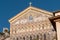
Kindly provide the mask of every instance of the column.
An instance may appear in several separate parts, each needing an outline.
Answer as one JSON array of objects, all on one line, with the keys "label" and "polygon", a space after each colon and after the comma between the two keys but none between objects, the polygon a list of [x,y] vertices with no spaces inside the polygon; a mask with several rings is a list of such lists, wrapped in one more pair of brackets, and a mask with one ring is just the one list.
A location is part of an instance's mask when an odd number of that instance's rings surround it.
[{"label": "column", "polygon": [[44,34],[42,32],[42,40],[44,40]]}]

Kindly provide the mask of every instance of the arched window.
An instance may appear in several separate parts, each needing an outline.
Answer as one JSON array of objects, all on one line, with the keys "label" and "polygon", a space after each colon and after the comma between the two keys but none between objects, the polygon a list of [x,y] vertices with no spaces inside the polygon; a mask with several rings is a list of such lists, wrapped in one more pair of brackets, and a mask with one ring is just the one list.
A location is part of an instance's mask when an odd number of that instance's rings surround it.
[{"label": "arched window", "polygon": [[30,40],[32,40],[32,36],[30,36]]},{"label": "arched window", "polygon": [[46,34],[44,34],[44,40],[46,40]]},{"label": "arched window", "polygon": [[39,35],[37,35],[37,40],[39,40]]},{"label": "arched window", "polygon": [[15,36],[14,38],[11,39],[15,40]]},{"label": "arched window", "polygon": [[22,37],[19,38],[22,39]]},{"label": "arched window", "polygon": [[39,38],[41,39],[39,40],[42,40],[42,35],[41,33]]},{"label": "arched window", "polygon": [[45,25],[43,24],[42,24],[42,28],[43,30]]},{"label": "arched window", "polygon": [[25,40],[25,37],[23,37],[23,40]]},{"label": "arched window", "polygon": [[48,39],[51,40],[50,37],[51,37],[50,33],[51,32],[47,33],[47,39],[48,40]]},{"label": "arched window", "polygon": [[16,39],[18,40],[18,38]]}]

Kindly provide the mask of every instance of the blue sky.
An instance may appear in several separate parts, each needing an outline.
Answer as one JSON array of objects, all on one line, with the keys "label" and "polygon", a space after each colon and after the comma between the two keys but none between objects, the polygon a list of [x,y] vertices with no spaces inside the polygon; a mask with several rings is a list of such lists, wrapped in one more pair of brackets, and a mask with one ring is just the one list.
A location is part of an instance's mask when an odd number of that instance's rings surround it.
[{"label": "blue sky", "polygon": [[10,25],[8,21],[8,20],[17,14],[25,9],[29,6],[29,2],[32,2],[32,6],[34,6],[38,8],[39,8],[52,12],[58,10],[60,10],[60,0],[0,0],[0,32],[2,32],[4,26],[5,27],[6,27],[10,29]]}]

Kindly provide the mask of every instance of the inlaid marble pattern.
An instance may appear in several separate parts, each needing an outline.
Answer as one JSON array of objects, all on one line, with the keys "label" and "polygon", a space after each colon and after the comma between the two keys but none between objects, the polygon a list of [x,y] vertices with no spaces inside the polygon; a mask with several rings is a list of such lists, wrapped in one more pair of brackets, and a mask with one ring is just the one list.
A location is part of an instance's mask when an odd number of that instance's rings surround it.
[{"label": "inlaid marble pattern", "polygon": [[[38,12],[33,10],[29,10],[29,11],[25,13],[25,14],[20,17],[15,21],[12,23],[10,23],[10,32],[11,40],[56,40],[56,32],[53,27],[49,19],[49,18],[53,16],[45,14],[41,13],[43,12]],[[54,30],[54,31],[53,32],[53,30]]]}]

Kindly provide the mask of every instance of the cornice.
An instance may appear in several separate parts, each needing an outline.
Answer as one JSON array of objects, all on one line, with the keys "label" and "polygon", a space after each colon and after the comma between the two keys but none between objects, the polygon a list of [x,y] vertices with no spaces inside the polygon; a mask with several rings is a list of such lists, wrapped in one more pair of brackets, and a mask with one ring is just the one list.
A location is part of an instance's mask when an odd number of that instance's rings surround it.
[{"label": "cornice", "polygon": [[18,17],[20,17],[26,13],[27,11],[32,10],[39,12],[41,12],[48,15],[53,16],[53,13],[47,11],[34,7],[31,6],[27,8],[23,11],[19,13],[8,21],[11,23],[18,19]]}]

